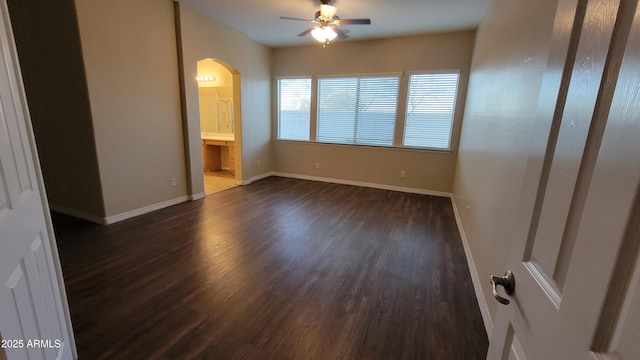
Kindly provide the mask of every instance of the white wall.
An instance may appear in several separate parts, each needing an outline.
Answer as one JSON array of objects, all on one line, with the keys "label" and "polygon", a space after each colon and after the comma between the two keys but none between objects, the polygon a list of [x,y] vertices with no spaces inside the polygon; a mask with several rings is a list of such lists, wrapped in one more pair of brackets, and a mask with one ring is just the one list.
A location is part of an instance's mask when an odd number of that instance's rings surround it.
[{"label": "white wall", "polygon": [[[325,75],[459,69],[460,81],[450,152],[414,150],[395,148],[333,145],[303,142],[275,141],[274,148],[275,167],[277,172],[314,177],[319,177],[438,192],[451,192],[457,156],[457,151],[475,34],[474,30],[458,32],[375,40],[335,42],[324,48],[310,38],[310,45],[273,49],[273,105],[272,111],[274,135],[277,127],[277,108],[276,77],[281,76]],[[405,179],[399,176],[401,170],[406,171]],[[319,169],[314,166],[318,161],[321,165]]]},{"label": "white wall", "polygon": [[[241,96],[234,95],[235,116],[236,166],[236,179],[245,181],[262,174],[272,171],[270,100],[270,49],[250,39],[245,35],[179,3],[182,50],[184,69],[189,158],[191,163],[190,172],[192,183],[191,196],[204,192],[201,148],[197,77],[197,61],[204,59],[215,59],[232,67],[239,75],[240,83],[234,83],[234,93]],[[262,164],[256,167],[258,161]]]},{"label": "white wall", "polygon": [[[162,203],[177,201],[186,196],[187,188],[181,120],[176,42],[174,27],[173,4],[172,0],[76,0],[79,26],[91,106],[106,215],[110,217]],[[176,178],[177,187],[170,186],[170,178]]]},{"label": "white wall", "polygon": [[502,275],[505,271],[512,228],[518,209],[520,192],[524,179],[526,163],[529,154],[541,83],[548,56],[556,1],[544,2],[533,2],[525,0],[494,0],[477,32],[455,178],[454,197],[475,266],[470,269],[483,293],[480,298],[485,322],[496,313],[497,303],[492,297],[488,279],[490,274]]}]

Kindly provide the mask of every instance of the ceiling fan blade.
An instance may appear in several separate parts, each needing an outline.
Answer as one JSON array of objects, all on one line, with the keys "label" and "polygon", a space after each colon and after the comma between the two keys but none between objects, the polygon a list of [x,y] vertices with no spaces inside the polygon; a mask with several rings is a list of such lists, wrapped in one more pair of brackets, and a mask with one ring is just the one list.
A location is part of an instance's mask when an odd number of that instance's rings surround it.
[{"label": "ceiling fan blade", "polygon": [[299,37],[300,37],[304,36],[308,34],[315,28],[316,28],[316,26],[312,26],[310,27],[304,31],[296,35]]},{"label": "ceiling fan blade", "polygon": [[334,31],[335,31],[338,36],[338,37],[340,40],[344,40],[348,38],[348,36],[346,32],[340,29],[336,26],[331,26]]},{"label": "ceiling fan blade", "polygon": [[289,20],[303,21],[308,22],[314,22],[314,20],[312,20],[300,18],[293,17],[281,16],[280,19]]},{"label": "ceiling fan blade", "polygon": [[339,19],[338,21],[340,25],[370,25],[371,23],[371,19]]}]

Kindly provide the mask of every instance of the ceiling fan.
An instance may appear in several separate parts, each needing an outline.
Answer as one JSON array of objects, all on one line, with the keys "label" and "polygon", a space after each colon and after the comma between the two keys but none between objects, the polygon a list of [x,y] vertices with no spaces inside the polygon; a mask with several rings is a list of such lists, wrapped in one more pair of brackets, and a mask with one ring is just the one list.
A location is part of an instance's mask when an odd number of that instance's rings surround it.
[{"label": "ceiling fan", "polygon": [[337,8],[329,4],[330,0],[321,0],[320,10],[315,13],[315,17],[311,20],[293,17],[281,16],[280,19],[303,21],[313,23],[313,25],[304,31],[298,34],[297,36],[304,36],[310,33],[317,40],[323,43],[323,47],[330,43],[330,42],[337,37],[342,40],[348,38],[347,34],[348,30],[342,30],[337,26],[344,25],[371,25],[371,20],[367,18],[357,19],[342,19],[336,15]]}]

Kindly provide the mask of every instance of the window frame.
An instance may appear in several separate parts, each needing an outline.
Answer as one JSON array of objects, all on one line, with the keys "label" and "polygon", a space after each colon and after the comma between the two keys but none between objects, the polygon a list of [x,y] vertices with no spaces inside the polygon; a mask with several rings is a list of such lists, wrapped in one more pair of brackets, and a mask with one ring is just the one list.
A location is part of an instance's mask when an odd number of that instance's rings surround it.
[{"label": "window frame", "polygon": [[[291,142],[332,146],[344,146],[367,147],[408,151],[450,153],[454,142],[454,133],[456,126],[456,121],[459,121],[458,97],[461,91],[461,84],[464,74],[462,69],[452,69],[420,70],[411,71],[346,74],[334,74],[277,76],[276,113],[276,129],[275,140],[279,142]],[[329,78],[349,78],[380,77],[395,76],[399,77],[397,93],[393,140],[392,145],[361,144],[355,143],[323,142],[317,140],[318,126],[318,111],[319,103],[318,92],[320,79]],[[406,126],[409,105],[410,79],[411,75],[434,74],[454,74],[458,75],[452,109],[452,116],[449,131],[448,148],[412,146],[405,146]],[[310,118],[310,127],[308,140],[280,138],[280,96],[279,83],[280,79],[311,79]]]}]

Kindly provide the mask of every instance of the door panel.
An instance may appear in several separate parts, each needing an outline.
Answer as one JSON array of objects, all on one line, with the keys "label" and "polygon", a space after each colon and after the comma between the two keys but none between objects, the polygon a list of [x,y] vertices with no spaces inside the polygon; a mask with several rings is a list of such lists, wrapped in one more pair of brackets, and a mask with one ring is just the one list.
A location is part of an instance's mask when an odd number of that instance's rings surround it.
[{"label": "door panel", "polygon": [[607,56],[611,37],[618,8],[618,0],[588,2],[580,38],[590,41],[581,41],[576,54],[564,110],[557,134],[551,134],[547,142],[549,149],[538,196],[541,205],[536,206],[532,227],[528,236],[527,251],[524,258],[535,273],[544,276],[537,280],[545,283],[548,289],[553,292],[553,300],[559,302],[562,284],[573,242],[568,228],[575,213],[572,209],[574,194],[590,127]]},{"label": "door panel", "polygon": [[517,337],[514,333],[513,328],[509,327],[507,334],[507,340],[505,343],[505,347],[503,353],[501,357],[502,360],[526,360],[527,358]]},{"label": "door panel", "polygon": [[[523,188],[518,223],[513,235],[509,267],[515,274],[515,292],[510,305],[499,309],[494,325],[488,359],[503,359],[511,357],[517,341],[529,359],[591,359],[595,358],[640,359],[640,297],[638,287],[638,236],[640,161],[640,34],[640,10],[636,1],[561,0],[557,16],[577,13],[573,28],[557,27],[554,31],[557,38],[566,38],[571,34],[559,92],[555,103],[541,101],[540,114],[554,115],[539,120],[527,168],[527,179]],[[574,10],[567,11],[568,4],[574,4]],[[550,59],[558,59],[552,52]]]},{"label": "door panel", "polygon": [[0,335],[10,346],[1,351],[0,358],[17,359],[72,359],[74,351],[64,296],[55,261],[55,244],[50,237],[52,233],[44,197],[44,188],[37,166],[34,141],[30,126],[22,84],[5,0],[0,2],[0,239]]}]

